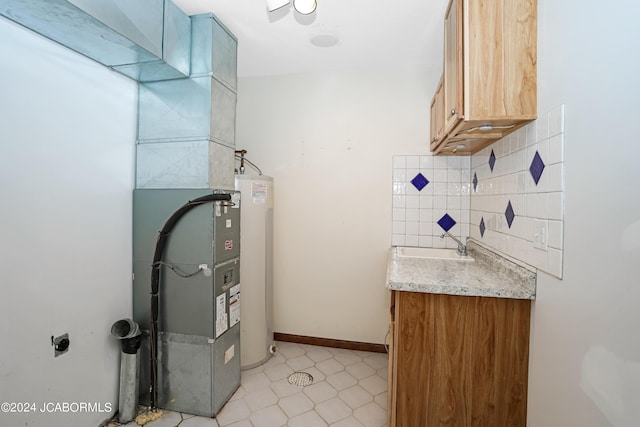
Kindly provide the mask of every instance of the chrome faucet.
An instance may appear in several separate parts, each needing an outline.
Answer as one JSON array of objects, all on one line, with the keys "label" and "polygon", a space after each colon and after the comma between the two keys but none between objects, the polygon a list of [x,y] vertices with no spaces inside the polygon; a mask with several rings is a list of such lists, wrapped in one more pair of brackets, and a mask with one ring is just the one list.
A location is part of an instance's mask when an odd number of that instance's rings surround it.
[{"label": "chrome faucet", "polygon": [[458,246],[457,249],[457,253],[461,256],[466,256],[467,254],[467,250],[466,245],[463,244],[460,240],[450,233],[449,232],[445,232],[439,237],[444,238],[446,237],[444,236],[448,236],[451,238],[456,242]]}]

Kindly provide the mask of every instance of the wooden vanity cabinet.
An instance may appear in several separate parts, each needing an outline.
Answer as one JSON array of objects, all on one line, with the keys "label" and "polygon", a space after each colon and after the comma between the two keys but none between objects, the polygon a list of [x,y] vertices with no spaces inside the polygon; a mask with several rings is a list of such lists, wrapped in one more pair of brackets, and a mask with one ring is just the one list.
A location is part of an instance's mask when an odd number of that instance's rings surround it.
[{"label": "wooden vanity cabinet", "polygon": [[526,427],[526,414],[530,314],[531,300],[435,294],[401,291],[391,291],[391,327],[389,353],[388,425],[392,427],[487,426]]},{"label": "wooden vanity cabinet", "polygon": [[444,139],[431,150],[436,154],[472,154],[519,128],[537,117],[537,0],[487,0],[483,1],[451,0],[445,16],[444,75]]}]

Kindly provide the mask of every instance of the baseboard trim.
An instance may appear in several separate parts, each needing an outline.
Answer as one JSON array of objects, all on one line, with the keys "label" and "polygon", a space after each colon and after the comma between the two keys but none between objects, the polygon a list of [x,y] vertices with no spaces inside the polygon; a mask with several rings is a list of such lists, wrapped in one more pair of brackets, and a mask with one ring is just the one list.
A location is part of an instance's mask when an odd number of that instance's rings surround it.
[{"label": "baseboard trim", "polygon": [[312,337],[274,332],[274,340],[279,341],[321,346],[346,349],[382,353],[388,353],[384,344],[379,344],[350,341],[325,338]]}]

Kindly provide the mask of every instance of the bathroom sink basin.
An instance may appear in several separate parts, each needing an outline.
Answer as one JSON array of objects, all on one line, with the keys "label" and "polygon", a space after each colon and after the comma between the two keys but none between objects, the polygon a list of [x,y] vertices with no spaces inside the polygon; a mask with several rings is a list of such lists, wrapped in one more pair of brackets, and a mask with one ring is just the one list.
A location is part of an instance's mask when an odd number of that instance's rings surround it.
[{"label": "bathroom sink basin", "polygon": [[464,256],[459,255],[456,249],[437,248],[409,247],[397,246],[394,249],[397,257],[404,258],[418,258],[444,260],[465,261],[474,261],[474,258],[468,255]]}]

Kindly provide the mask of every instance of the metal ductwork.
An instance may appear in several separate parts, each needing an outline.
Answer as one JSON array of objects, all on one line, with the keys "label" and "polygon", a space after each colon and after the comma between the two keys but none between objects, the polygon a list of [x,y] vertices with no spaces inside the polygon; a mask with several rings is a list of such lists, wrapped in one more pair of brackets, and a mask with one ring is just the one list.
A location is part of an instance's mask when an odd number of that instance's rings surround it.
[{"label": "metal ductwork", "polygon": [[1,0],[0,15],[139,82],[139,126],[137,146],[136,188],[211,188],[232,190],[234,186],[235,116],[237,81],[237,39],[212,13],[188,17],[170,0]]},{"label": "metal ductwork", "polygon": [[136,180],[136,188],[156,189],[169,188],[234,189],[236,92],[237,88],[237,39],[212,13],[191,16],[192,39],[191,50],[191,73],[189,78],[158,82],[140,83],[139,88],[139,111]]},{"label": "metal ductwork", "polygon": [[171,0],[114,0],[106,1],[84,0],[1,0],[0,5],[0,15],[121,73],[140,82],[164,80],[189,77],[190,72],[191,25],[190,20]]}]

